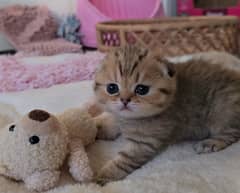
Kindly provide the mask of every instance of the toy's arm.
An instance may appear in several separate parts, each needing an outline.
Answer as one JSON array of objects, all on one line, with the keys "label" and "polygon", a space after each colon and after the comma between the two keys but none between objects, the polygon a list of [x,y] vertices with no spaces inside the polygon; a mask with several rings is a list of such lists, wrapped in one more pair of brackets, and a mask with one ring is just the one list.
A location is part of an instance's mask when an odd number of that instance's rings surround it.
[{"label": "toy's arm", "polygon": [[93,172],[90,166],[89,160],[85,149],[80,139],[76,138],[76,139],[71,140],[70,145],[70,154],[68,163],[69,165],[69,170],[72,176],[76,181],[83,182],[88,182],[92,180],[93,176]]},{"label": "toy's arm", "polygon": [[5,175],[7,172],[7,168],[5,166],[1,165],[0,166],[0,173],[1,175]]},{"label": "toy's arm", "polygon": [[10,173],[9,169],[4,165],[0,165],[0,175],[2,175],[8,177],[13,178],[13,177]]},{"label": "toy's arm", "polygon": [[56,186],[59,180],[60,176],[60,171],[56,171],[44,170],[45,171],[37,172],[36,172],[29,176],[25,179],[24,180],[25,183],[28,189],[37,191],[39,192],[46,191]]},{"label": "toy's arm", "polygon": [[11,172],[8,168],[8,167],[4,165],[0,165],[0,175],[4,175],[3,176],[17,180],[18,180],[22,179],[20,178],[14,174],[12,173]]},{"label": "toy's arm", "polygon": [[118,125],[116,121],[112,115],[106,112],[105,112],[100,115],[94,118],[95,121],[98,129],[97,138],[99,139],[108,140],[112,140],[116,139],[119,135],[120,134],[120,130]]}]

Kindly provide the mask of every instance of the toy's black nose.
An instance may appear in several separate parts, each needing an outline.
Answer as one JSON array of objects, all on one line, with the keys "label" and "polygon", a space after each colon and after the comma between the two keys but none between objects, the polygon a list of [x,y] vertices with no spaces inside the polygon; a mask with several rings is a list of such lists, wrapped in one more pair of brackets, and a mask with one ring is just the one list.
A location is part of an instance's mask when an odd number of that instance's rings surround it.
[{"label": "toy's black nose", "polygon": [[47,112],[42,110],[36,109],[37,110],[32,110],[28,115],[30,119],[37,121],[42,122],[46,121],[50,116],[51,115]]},{"label": "toy's black nose", "polygon": [[40,139],[38,136],[33,136],[29,138],[29,142],[33,145],[39,143]]}]

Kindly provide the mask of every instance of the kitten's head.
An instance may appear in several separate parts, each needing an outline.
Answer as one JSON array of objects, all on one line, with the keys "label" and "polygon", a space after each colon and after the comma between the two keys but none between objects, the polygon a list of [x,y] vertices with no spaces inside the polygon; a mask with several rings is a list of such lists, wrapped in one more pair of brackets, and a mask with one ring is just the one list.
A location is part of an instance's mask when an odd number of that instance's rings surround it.
[{"label": "kitten's head", "polygon": [[154,56],[147,50],[133,46],[127,46],[115,50],[107,54],[96,74],[94,88],[97,100],[108,110],[124,118],[140,118],[153,116],[159,114],[169,106],[174,96],[176,88],[176,84],[175,71],[172,64],[164,60],[158,58]]}]

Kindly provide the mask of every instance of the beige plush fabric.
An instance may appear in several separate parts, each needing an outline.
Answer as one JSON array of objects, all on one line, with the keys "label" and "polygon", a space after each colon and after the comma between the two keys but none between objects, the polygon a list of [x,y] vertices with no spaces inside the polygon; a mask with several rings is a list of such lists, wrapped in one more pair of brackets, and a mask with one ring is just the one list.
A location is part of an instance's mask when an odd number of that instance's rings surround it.
[{"label": "beige plush fabric", "polygon": [[[68,153],[68,143],[69,139],[67,135],[66,127],[58,121],[55,117],[50,115],[43,111],[32,111],[31,114],[32,115],[37,113],[43,115],[45,120],[40,123],[39,119],[35,120],[28,115],[26,115],[18,121],[14,122],[14,125],[3,127],[0,131],[0,173],[13,179],[18,180],[23,180],[28,189],[41,191],[44,190],[49,190],[49,188],[54,186],[60,177],[60,169]],[[36,136],[40,136],[41,145],[33,145],[39,142],[39,138]],[[33,139],[37,137],[38,141],[34,140]],[[54,124],[54,127],[49,126]]]},{"label": "beige plush fabric", "polygon": [[[125,180],[109,184],[101,188],[95,184],[76,184],[67,173],[63,175],[60,183],[57,188],[49,191],[48,193],[240,193],[240,153],[240,143],[237,143],[222,151],[217,153],[198,155],[192,150],[192,143],[188,142],[169,147],[165,151],[143,167],[132,174]],[[60,85],[47,89],[32,90],[23,92],[16,93],[0,94],[0,123],[3,124],[7,114],[10,119],[18,116],[17,111],[22,114],[34,108],[43,108],[55,113],[60,112],[67,108],[78,106],[91,98],[92,94],[91,82],[82,82],[65,85]],[[106,161],[115,155],[118,150],[122,147],[124,140],[121,138],[113,142],[109,141],[98,141],[88,149],[90,160],[95,171],[99,169]],[[24,187],[22,183],[15,182],[0,176],[0,193],[29,193]],[[3,105],[7,103],[11,105]]]}]

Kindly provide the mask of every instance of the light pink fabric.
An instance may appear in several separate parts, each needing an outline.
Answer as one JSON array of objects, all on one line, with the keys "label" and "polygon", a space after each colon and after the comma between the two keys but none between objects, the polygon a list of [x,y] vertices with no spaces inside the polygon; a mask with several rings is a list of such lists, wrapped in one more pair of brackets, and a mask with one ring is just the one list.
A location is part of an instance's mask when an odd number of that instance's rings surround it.
[{"label": "light pink fabric", "polygon": [[20,53],[21,51],[24,55],[28,55],[45,56],[50,56],[63,53],[82,53],[82,49],[81,45],[71,43],[61,38],[55,38],[55,39],[47,41],[42,41],[29,43],[25,44],[21,44],[20,49]]},{"label": "light pink fabric", "polygon": [[48,58],[42,59],[42,65],[40,58],[36,58],[36,64],[29,62],[26,63],[26,59],[21,56],[0,56],[0,92],[13,91],[20,91],[32,88],[45,88],[57,84],[74,82],[75,81],[89,80],[92,79],[96,68],[104,56],[102,53],[96,52],[89,52],[85,54],[80,54],[73,56],[64,57],[60,55],[55,57],[56,58],[56,62],[45,63],[50,59]]},{"label": "light pink fabric", "polygon": [[154,18],[159,17],[163,15],[163,9],[162,0],[78,0],[77,9],[77,15],[81,23],[81,33],[84,34],[83,41],[84,45],[91,47],[97,47],[96,34],[96,27],[95,27],[97,23],[103,21],[107,21],[115,19],[135,19],[150,18]]},{"label": "light pink fabric", "polygon": [[155,8],[159,8],[159,2],[161,1],[155,0],[135,0],[137,1],[131,0],[108,0],[106,3],[106,0],[90,0],[91,3],[100,11],[108,17],[114,19],[121,19],[132,18],[139,19],[144,18],[155,17],[156,15]]},{"label": "light pink fabric", "polygon": [[17,50],[25,53],[40,55],[51,55],[63,53],[81,52],[82,50],[81,45],[71,43],[63,39],[57,38],[58,21],[53,17],[47,7],[31,6],[14,5],[0,9],[0,31],[4,33],[7,38],[11,43]]}]

